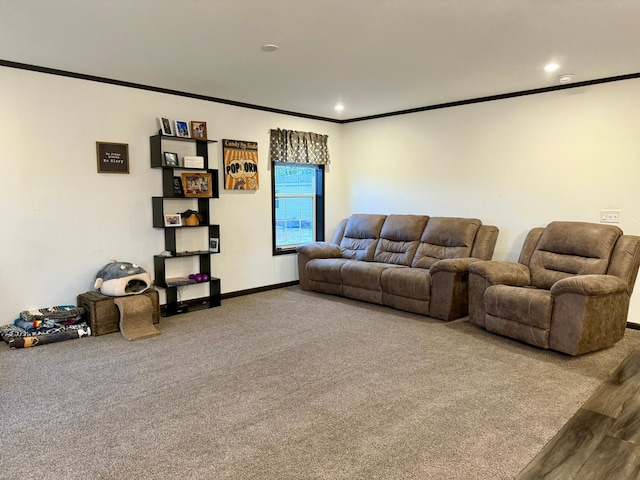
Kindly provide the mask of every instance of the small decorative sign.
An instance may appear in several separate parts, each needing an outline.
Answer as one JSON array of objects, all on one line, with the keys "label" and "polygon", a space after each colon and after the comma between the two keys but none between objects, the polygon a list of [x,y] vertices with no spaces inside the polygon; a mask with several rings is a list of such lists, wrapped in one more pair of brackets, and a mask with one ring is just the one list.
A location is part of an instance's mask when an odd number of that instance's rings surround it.
[{"label": "small decorative sign", "polygon": [[116,143],[96,142],[97,160],[97,169],[98,173],[120,173],[129,174],[128,144]]},{"label": "small decorative sign", "polygon": [[232,140],[222,139],[223,148],[225,185],[225,189],[244,190],[258,190],[259,186],[258,167],[258,142]]},{"label": "small decorative sign", "polygon": [[184,156],[184,167],[187,168],[195,168],[204,169],[204,157],[202,156]]}]

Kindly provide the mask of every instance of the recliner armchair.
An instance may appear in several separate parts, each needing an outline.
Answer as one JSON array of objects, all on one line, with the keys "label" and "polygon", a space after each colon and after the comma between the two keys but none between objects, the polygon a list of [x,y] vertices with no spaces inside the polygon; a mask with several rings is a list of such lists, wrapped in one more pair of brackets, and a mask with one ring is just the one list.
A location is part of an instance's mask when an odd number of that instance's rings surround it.
[{"label": "recliner armchair", "polygon": [[640,236],[625,235],[618,226],[581,222],[552,222],[545,228],[534,228],[527,234],[518,262],[494,261],[475,262],[469,266],[469,321],[492,332],[539,347],[577,355],[611,346],[624,336],[630,299],[640,264]]}]

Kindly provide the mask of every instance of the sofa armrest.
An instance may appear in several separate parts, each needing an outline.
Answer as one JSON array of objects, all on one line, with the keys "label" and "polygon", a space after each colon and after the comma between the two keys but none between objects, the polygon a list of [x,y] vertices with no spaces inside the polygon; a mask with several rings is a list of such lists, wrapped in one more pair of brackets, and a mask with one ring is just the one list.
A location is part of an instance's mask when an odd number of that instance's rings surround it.
[{"label": "sofa armrest", "polygon": [[460,272],[467,272],[471,264],[482,260],[468,257],[466,258],[444,259],[436,261],[429,269],[432,276],[436,273],[441,271],[446,272],[451,272],[455,273]]},{"label": "sofa armrest", "polygon": [[529,268],[525,265],[519,263],[503,261],[481,261],[470,264],[469,271],[484,278],[489,284],[494,285],[525,286],[530,284],[531,280]]},{"label": "sofa armrest", "polygon": [[578,275],[562,279],[556,282],[550,289],[551,293],[554,297],[563,294],[570,293],[587,296],[600,296],[609,295],[626,291],[626,284],[621,278],[611,275],[593,275]]},{"label": "sofa armrest", "polygon": [[307,257],[309,260],[317,258],[337,258],[341,257],[341,251],[339,246],[335,244],[327,242],[312,242],[297,246],[296,250],[299,255],[301,254]]},{"label": "sofa armrest", "polygon": [[297,246],[296,250],[298,254],[298,270],[300,286],[304,290],[310,290],[309,283],[309,279],[306,268],[306,263],[313,259],[326,258],[341,258],[341,251],[339,246],[335,244],[327,242],[312,242]]},{"label": "sofa armrest", "polygon": [[468,315],[468,276],[469,266],[475,262],[481,262],[476,258],[456,258],[454,259],[443,259],[436,262],[430,267],[429,271],[431,278],[431,291],[429,313],[431,317],[438,318],[447,321],[453,320]]}]

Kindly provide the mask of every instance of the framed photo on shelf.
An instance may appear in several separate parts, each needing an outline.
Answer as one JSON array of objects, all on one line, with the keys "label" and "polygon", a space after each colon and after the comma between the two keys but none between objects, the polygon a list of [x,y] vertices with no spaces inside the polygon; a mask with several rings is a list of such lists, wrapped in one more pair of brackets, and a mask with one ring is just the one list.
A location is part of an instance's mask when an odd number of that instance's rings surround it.
[{"label": "framed photo on shelf", "polygon": [[211,237],[209,240],[209,252],[214,253],[218,253],[220,250],[220,239],[216,237]]},{"label": "framed photo on shelf", "polygon": [[200,140],[207,140],[207,131],[206,122],[200,121],[190,121],[191,131],[191,137]]},{"label": "framed photo on shelf", "polygon": [[211,173],[191,173],[183,172],[181,175],[183,189],[185,197],[212,197],[213,188],[212,183],[212,177]]},{"label": "framed photo on shelf", "polygon": [[158,124],[159,128],[163,135],[172,136],[174,136],[170,120],[168,118],[162,117],[158,117]]},{"label": "framed photo on shelf", "polygon": [[219,251],[219,238],[215,237],[211,237],[209,241],[209,252],[214,253],[218,253]]},{"label": "framed photo on shelf", "polygon": [[185,197],[181,177],[175,176],[173,178],[173,193],[174,197]]},{"label": "framed photo on shelf", "polygon": [[177,137],[188,138],[190,137],[189,124],[185,121],[180,120],[176,120],[175,123],[175,133]]},{"label": "framed photo on shelf", "polygon": [[181,214],[165,214],[164,217],[164,223],[165,227],[177,227],[182,226]]},{"label": "framed photo on shelf", "polygon": [[169,152],[164,152],[164,165],[167,166],[179,166],[179,162],[178,155],[177,153]]}]

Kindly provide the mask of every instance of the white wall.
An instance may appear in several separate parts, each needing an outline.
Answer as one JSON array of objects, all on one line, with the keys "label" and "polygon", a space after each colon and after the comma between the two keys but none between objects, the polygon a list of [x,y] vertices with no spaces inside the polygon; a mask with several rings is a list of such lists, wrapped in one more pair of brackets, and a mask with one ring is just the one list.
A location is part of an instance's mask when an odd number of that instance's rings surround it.
[{"label": "white wall", "polygon": [[[260,189],[252,192],[224,191],[221,184],[220,198],[211,200],[212,222],[221,225],[221,253],[212,257],[213,273],[221,279],[222,293],[239,291],[297,280],[296,255],[273,256],[271,242],[271,188],[268,161],[269,129],[283,128],[328,134],[332,162],[326,174],[328,231],[347,214],[344,181],[341,174],[341,148],[340,125],[123,87],[0,67],[0,155],[4,180],[0,195],[1,227],[0,324],[12,322],[22,310],[61,304],[75,304],[77,295],[91,289],[95,273],[111,259],[138,263],[153,275],[153,255],[164,250],[162,230],[152,228],[151,197],[162,195],[160,170],[150,168],[149,136],[156,133],[156,116],[207,121],[209,138],[220,140],[224,138],[258,141]],[[96,141],[129,144],[130,174],[97,174]],[[209,149],[211,167],[219,169],[222,183],[221,144],[216,142]],[[184,298],[201,295],[196,289],[187,289]]]},{"label": "white wall", "polygon": [[[349,187],[351,212],[404,213],[474,217],[501,228],[494,259],[516,261],[527,231],[534,226],[543,226],[554,220],[569,220],[598,222],[600,209],[621,209],[621,228],[628,234],[640,234],[640,79],[510,99],[347,124],[343,126],[341,157],[351,172]],[[640,324],[640,283],[633,294],[629,321]]]},{"label": "white wall", "polygon": [[[328,134],[332,164],[327,168],[326,237],[332,238],[337,221],[353,212],[408,213],[477,217],[501,228],[494,259],[516,260],[527,230],[556,219],[597,221],[600,209],[621,209],[623,231],[640,235],[639,199],[640,157],[640,79],[341,125],[157,93],[0,67],[0,156],[5,181],[0,193],[2,221],[0,240],[0,324],[11,322],[24,309],[75,302],[78,294],[91,289],[95,272],[112,258],[138,263],[152,273],[153,255],[163,251],[163,232],[151,227],[151,196],[161,195],[161,172],[149,167],[149,138],[156,130],[156,116],[207,121],[210,137],[258,141],[260,188],[257,192],[221,191],[221,198],[212,200],[212,222],[221,225],[221,254],[212,256],[212,269],[222,280],[223,294],[296,280],[296,255],[271,256],[271,204],[268,153],[269,128],[287,128]],[[97,174],[95,141],[129,143],[130,175]],[[209,148],[211,164],[221,169],[221,147],[219,142]],[[640,323],[640,302],[635,291],[629,320]]]}]

